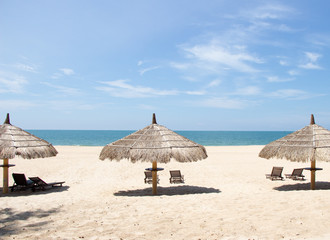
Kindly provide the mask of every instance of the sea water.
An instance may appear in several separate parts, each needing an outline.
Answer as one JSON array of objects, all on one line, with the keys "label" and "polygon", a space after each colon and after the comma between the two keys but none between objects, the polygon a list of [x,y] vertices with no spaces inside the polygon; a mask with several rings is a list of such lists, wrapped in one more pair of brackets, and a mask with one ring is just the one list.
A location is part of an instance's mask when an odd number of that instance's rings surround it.
[{"label": "sea water", "polygon": [[[174,131],[179,134],[195,142],[205,146],[231,146],[254,145],[265,145],[286,135],[292,132],[284,131]],[[134,132],[129,130],[56,130],[26,130],[29,132],[55,145],[67,145],[90,146],[103,146],[120,139]]]}]

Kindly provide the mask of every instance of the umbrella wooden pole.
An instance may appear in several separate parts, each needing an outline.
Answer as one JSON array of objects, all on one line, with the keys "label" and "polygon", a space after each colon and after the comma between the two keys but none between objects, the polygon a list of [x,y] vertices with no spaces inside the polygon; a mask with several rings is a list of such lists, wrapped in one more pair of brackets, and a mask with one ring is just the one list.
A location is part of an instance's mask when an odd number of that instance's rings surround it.
[{"label": "umbrella wooden pole", "polygon": [[315,190],[315,175],[316,169],[315,171],[316,163],[315,159],[314,158],[311,162],[311,190]]},{"label": "umbrella wooden pole", "polygon": [[152,191],[153,195],[156,195],[157,193],[157,161],[153,161],[152,166],[152,189],[153,187]]},{"label": "umbrella wooden pole", "polygon": [[3,159],[3,193],[8,193],[8,159]]}]

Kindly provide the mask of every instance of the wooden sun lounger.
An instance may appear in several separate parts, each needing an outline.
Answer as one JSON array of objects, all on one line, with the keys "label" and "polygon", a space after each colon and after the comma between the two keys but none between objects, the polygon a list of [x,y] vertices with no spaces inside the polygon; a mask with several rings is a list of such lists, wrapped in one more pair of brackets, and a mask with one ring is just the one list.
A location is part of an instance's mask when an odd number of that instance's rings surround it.
[{"label": "wooden sun lounger", "polygon": [[272,180],[272,181],[275,180],[283,180],[282,174],[283,168],[284,167],[273,167],[271,174],[266,174],[266,178],[268,178]]},{"label": "wooden sun lounger", "polygon": [[12,175],[14,180],[14,184],[10,188],[12,192],[16,190],[24,190],[29,189],[31,188],[33,192],[35,190],[35,186],[33,181],[29,180],[26,179],[25,174],[17,173],[13,173]]},{"label": "wooden sun lounger", "polygon": [[[150,184],[152,183],[152,172],[150,171],[145,171],[144,173],[145,175],[144,182]],[[159,183],[159,177],[157,173],[157,183]]]},{"label": "wooden sun lounger", "polygon": [[170,183],[184,183],[184,176],[182,175],[181,174],[180,170],[170,170],[170,174],[171,176],[169,180],[170,180]]},{"label": "wooden sun lounger", "polygon": [[305,180],[304,177],[306,176],[302,175],[302,173],[304,169],[302,168],[297,168],[296,170],[295,168],[291,174],[285,174],[286,178],[289,178],[293,180]]},{"label": "wooden sun lounger", "polygon": [[45,190],[47,186],[48,187],[62,187],[62,184],[65,183],[64,181],[60,182],[55,182],[47,183],[38,177],[29,177],[30,180],[34,182],[35,186],[33,187],[36,189]]}]

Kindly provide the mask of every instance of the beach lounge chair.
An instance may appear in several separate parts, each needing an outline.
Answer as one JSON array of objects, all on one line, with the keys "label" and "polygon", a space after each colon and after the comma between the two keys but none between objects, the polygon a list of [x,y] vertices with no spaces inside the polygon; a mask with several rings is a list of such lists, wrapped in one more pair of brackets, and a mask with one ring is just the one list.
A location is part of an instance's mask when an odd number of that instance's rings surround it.
[{"label": "beach lounge chair", "polygon": [[[150,184],[152,183],[152,172],[150,171],[146,171],[144,172],[145,174],[144,182]],[[159,177],[157,173],[157,183],[159,183]]]},{"label": "beach lounge chair", "polygon": [[184,183],[184,176],[182,175],[181,174],[180,170],[170,170],[170,174],[171,176],[169,180],[170,180],[170,183]]},{"label": "beach lounge chair", "polygon": [[283,168],[284,167],[273,167],[271,174],[266,174],[266,178],[268,178],[272,180],[272,181],[275,180],[283,180],[282,174]]},{"label": "beach lounge chair", "polygon": [[26,179],[25,174],[17,173],[13,173],[12,175],[14,180],[14,184],[10,188],[12,192],[15,190],[25,190],[31,188],[33,192],[35,190],[34,187],[34,182]]},{"label": "beach lounge chair", "polygon": [[64,181],[60,182],[55,182],[47,183],[38,177],[29,177],[30,180],[33,181],[35,186],[33,187],[36,189],[45,190],[47,186],[48,187],[62,187],[62,184],[65,183]]},{"label": "beach lounge chair", "polygon": [[295,168],[291,174],[285,174],[286,178],[289,178],[293,180],[305,180],[304,177],[306,176],[302,175],[302,173],[304,169],[302,168],[297,168],[296,170]]}]

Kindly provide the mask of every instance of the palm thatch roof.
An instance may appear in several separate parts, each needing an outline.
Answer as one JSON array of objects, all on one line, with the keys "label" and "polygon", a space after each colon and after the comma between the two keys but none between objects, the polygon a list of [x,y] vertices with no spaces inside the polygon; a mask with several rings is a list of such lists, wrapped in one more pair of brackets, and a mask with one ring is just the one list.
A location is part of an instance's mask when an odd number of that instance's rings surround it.
[{"label": "palm thatch roof", "polygon": [[152,124],[121,139],[107,145],[103,148],[100,154],[100,159],[103,160],[107,158],[111,160],[129,159],[132,162],[142,161],[151,162],[157,161],[159,163],[168,163],[172,158],[180,162],[191,162],[203,159],[207,157],[206,149],[201,145],[194,142],[176,133],[161,125],[157,124],[155,116],[154,114]]},{"label": "palm thatch roof", "polygon": [[57,152],[55,148],[51,144],[46,141],[31,134],[25,131],[20,128],[10,124],[9,115],[7,113],[7,117],[3,125],[0,126],[0,159],[13,159],[17,155],[23,158],[27,159],[38,158],[42,158],[56,156]]},{"label": "palm thatch roof", "polygon": [[272,142],[268,144],[263,148],[259,154],[259,158],[260,157],[268,159],[273,158],[285,158],[290,161],[305,162],[311,161],[312,159],[316,159],[318,161],[330,161],[330,131],[316,124],[315,125],[314,117],[312,114],[311,119],[311,124],[297,131],[277,140]]}]

